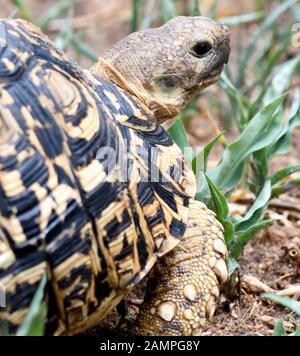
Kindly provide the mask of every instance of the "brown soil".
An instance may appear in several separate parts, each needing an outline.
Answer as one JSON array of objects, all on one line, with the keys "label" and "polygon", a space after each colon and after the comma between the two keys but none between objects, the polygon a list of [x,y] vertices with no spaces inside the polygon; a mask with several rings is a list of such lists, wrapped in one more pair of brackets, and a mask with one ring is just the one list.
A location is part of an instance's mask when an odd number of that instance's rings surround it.
[{"label": "brown soil", "polygon": [[[300,189],[295,189],[282,196],[271,205],[268,213],[274,221],[273,225],[258,235],[248,244],[240,261],[241,269],[239,277],[240,287],[235,289],[232,294],[232,298],[222,296],[215,316],[205,330],[205,335],[271,335],[276,321],[282,317],[285,321],[287,329],[292,333],[295,329],[295,316],[286,309],[271,302],[263,300],[253,285],[253,277],[264,283],[268,287],[278,291],[299,283],[300,279],[299,261],[291,260],[286,252],[286,245],[295,237],[300,235]],[[113,0],[107,1],[90,0],[79,3],[75,12],[75,27],[85,31],[84,42],[96,53],[100,54],[113,43],[129,33],[130,25],[130,0],[122,1]],[[201,147],[213,137],[218,130],[218,124],[222,119],[217,106],[211,107],[211,102],[208,98],[223,96],[215,86],[200,102],[201,107],[210,107],[210,112],[199,109],[199,113],[187,123],[187,128],[192,145],[197,149]],[[102,324],[86,333],[86,335],[108,335],[124,333],[124,327],[118,327],[120,319],[119,313],[115,311]],[[291,165],[299,163],[300,137],[300,130],[295,135],[292,150],[289,154],[273,161],[271,167],[272,171]],[[53,0],[28,0],[27,2],[32,12],[33,18],[38,18],[52,5],[57,2]],[[143,296],[143,286],[136,291],[131,293],[127,299],[129,314],[134,316],[139,312],[137,305]],[[233,1],[224,1],[225,5],[221,9],[221,15],[234,15],[253,11],[250,6],[244,7],[232,5]],[[10,15],[14,9],[8,1],[1,2],[1,18]],[[243,211],[247,208],[247,202],[241,193],[241,197],[234,202],[233,208]],[[59,19],[53,22],[49,35],[53,38],[64,22]],[[220,144],[215,150],[210,161],[210,166],[215,165],[223,151]],[[82,58],[80,64],[86,67],[92,65],[89,60]],[[212,1],[202,1],[204,8],[210,3]],[[229,133],[228,140],[232,139],[235,133]],[[69,50],[70,57],[75,54]],[[233,40],[237,34],[233,33]]]},{"label": "brown soil", "polygon": [[[242,284],[240,292],[240,297],[231,301],[224,297],[217,311],[216,315],[208,326],[206,334],[211,335],[272,335],[275,322],[281,318],[286,322],[286,326],[290,332],[294,332],[294,315],[285,309],[261,298],[259,294],[250,291]],[[300,234],[300,227],[292,226],[293,233],[290,236],[289,229],[277,222],[275,222],[273,226],[254,238],[245,249],[244,254],[240,261],[241,268],[240,277],[250,275],[257,278],[268,286],[276,290],[281,290],[299,282],[300,274],[299,268],[289,260],[285,254],[284,247],[295,233]]]}]

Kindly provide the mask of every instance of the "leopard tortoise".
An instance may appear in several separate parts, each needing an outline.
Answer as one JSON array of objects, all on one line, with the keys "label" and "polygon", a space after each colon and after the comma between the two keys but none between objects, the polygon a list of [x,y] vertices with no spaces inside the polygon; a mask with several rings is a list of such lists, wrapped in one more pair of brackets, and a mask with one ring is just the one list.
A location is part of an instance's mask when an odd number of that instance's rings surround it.
[{"label": "leopard tortoise", "polygon": [[14,334],[25,318],[40,281],[46,276],[45,300],[48,306],[46,333],[52,335],[69,335],[83,331],[99,323],[124,297],[132,287],[136,285],[151,271],[150,285],[133,330],[138,335],[199,335],[206,320],[214,314],[220,284],[228,278],[225,262],[227,253],[223,238],[222,227],[210,210],[194,199],[196,187],[194,176],[182,153],[160,124],[177,114],[191,96],[217,81],[230,53],[229,32],[225,26],[203,17],[177,17],[161,27],[132,34],[115,45],[89,70],[83,70],[58,49],[41,31],[31,24],[22,20],[0,20],[0,285],[6,296],[6,308],[0,310],[2,320],[6,321],[10,334]]}]

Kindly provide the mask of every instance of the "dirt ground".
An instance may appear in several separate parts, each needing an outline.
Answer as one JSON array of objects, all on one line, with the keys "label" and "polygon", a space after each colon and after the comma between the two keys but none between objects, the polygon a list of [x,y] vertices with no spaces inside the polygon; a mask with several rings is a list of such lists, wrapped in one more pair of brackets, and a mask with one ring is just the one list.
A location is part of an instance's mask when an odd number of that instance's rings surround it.
[{"label": "dirt ground", "polygon": [[[261,292],[271,290],[280,291],[300,283],[300,245],[295,238],[300,236],[300,189],[294,189],[272,202],[267,214],[274,220],[274,224],[259,234],[248,244],[240,261],[241,269],[239,274],[237,287],[232,294],[232,298],[222,296],[215,316],[205,329],[204,335],[272,335],[274,325],[278,319],[283,318],[288,331],[292,333],[295,329],[295,316],[286,309],[271,302],[264,300],[260,297]],[[115,0],[105,1],[90,0],[80,2],[76,7],[74,24],[77,29],[83,29],[85,33],[85,42],[96,53],[100,55],[113,43],[129,33],[130,29],[130,0],[120,1]],[[192,145],[197,148],[201,147],[213,137],[217,128],[223,129],[217,111],[201,111],[187,123],[187,129]],[[108,335],[124,333],[124,329],[117,326],[120,319],[119,315],[116,311],[97,327],[85,334],[90,335]],[[300,130],[295,132],[292,151],[284,157],[273,161],[271,166],[272,170],[299,163],[300,141]],[[55,0],[27,0],[32,13],[33,18],[38,17],[54,4]],[[232,6],[233,1],[226,1],[221,9],[222,15],[233,15],[243,12],[251,11],[251,5],[243,4],[243,8],[239,5]],[[138,313],[138,305],[142,298],[141,288],[138,292],[131,293],[127,299],[127,304],[130,314],[134,316]],[[0,0],[0,17],[7,17],[13,12],[14,8],[8,0]],[[242,196],[232,203],[231,209],[244,211],[250,202]],[[53,38],[62,25],[64,20],[57,19],[51,25],[49,35]],[[210,162],[211,167],[218,161],[222,150],[220,145],[214,152]],[[215,88],[211,88],[208,95],[226,95]],[[80,64],[86,67],[92,65],[89,60],[82,58]],[[210,104],[204,97],[202,108]],[[202,1],[208,9],[209,1]],[[228,138],[232,138],[235,134],[229,133]],[[72,49],[68,53],[73,56]],[[295,242],[295,246],[289,245]]]}]

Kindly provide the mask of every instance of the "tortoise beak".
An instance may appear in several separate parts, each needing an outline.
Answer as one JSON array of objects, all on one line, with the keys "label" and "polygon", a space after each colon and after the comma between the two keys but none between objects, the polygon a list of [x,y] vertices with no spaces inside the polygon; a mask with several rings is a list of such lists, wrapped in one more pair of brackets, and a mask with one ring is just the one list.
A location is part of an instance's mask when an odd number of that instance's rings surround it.
[{"label": "tortoise beak", "polygon": [[230,54],[230,41],[228,36],[224,36],[214,47],[214,54],[211,59],[211,60],[207,66],[205,72],[200,74],[199,81],[200,83],[203,79],[204,80],[216,77],[220,75],[223,69],[223,66],[228,63],[229,58]]},{"label": "tortoise beak", "polygon": [[209,65],[209,67],[212,72],[216,70],[222,70],[224,65],[228,62],[230,54],[230,42],[228,37],[225,37],[216,44],[214,50],[215,53]]},{"label": "tortoise beak", "polygon": [[219,58],[217,62],[225,64],[227,64],[229,59],[231,49],[230,48],[230,41],[227,37],[217,44],[217,48],[216,51],[219,55],[218,54]]}]

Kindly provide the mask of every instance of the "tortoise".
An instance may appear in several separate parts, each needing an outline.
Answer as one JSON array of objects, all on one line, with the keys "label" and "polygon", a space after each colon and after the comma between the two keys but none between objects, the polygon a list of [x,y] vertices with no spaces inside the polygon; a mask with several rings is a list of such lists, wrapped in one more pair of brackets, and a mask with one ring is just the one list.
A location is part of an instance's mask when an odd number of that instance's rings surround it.
[{"label": "tortoise", "polygon": [[131,34],[108,50],[90,70],[83,70],[63,53],[35,26],[23,20],[1,20],[0,26],[0,285],[6,295],[6,308],[1,310],[1,320],[6,320],[10,334],[15,334],[24,320],[36,291],[42,280],[46,277],[45,298],[47,307],[46,335],[72,335],[88,329],[100,323],[135,285],[149,275],[149,287],[133,330],[136,335],[199,335],[207,319],[214,314],[220,286],[227,278],[226,258],[227,252],[223,236],[223,228],[211,210],[195,199],[196,188],[195,177],[187,160],[161,124],[177,115],[191,97],[218,80],[230,52],[229,30],[226,26],[204,17],[176,17],[161,27]]}]

